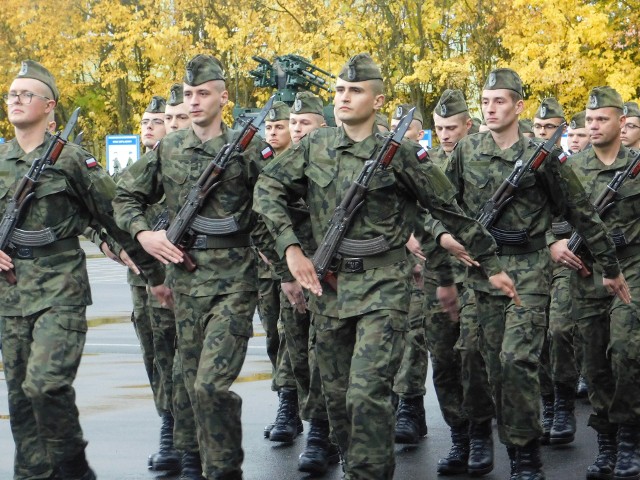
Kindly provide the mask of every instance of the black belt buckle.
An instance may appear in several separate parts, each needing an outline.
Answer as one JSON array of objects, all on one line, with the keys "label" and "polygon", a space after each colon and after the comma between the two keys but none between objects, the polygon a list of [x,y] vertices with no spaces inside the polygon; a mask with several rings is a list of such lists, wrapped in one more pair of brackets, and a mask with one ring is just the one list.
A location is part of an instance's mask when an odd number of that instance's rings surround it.
[{"label": "black belt buckle", "polygon": [[34,257],[33,252],[33,248],[28,246],[18,246],[16,249],[16,254],[14,255],[20,259],[33,259]]},{"label": "black belt buckle", "polygon": [[364,263],[363,258],[344,258],[342,265],[342,271],[348,273],[360,273],[364,272]]},{"label": "black belt buckle", "polygon": [[207,247],[207,236],[205,235],[196,235],[194,238],[192,245],[189,247],[192,249],[206,249]]}]

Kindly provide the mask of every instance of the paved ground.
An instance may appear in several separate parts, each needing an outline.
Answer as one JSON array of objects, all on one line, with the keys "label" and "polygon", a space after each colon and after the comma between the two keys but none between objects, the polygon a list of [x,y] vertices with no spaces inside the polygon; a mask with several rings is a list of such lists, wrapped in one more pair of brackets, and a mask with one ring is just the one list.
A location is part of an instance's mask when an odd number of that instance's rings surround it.
[{"label": "paved ground", "polygon": [[[87,345],[76,383],[77,400],[86,437],[89,441],[88,454],[91,463],[101,480],[174,479],[178,477],[159,476],[146,470],[146,457],[156,448],[159,426],[135,335],[128,319],[130,304],[124,270],[107,260],[95,258],[89,260],[90,276],[95,304],[88,312],[92,325],[87,336]],[[297,458],[304,445],[304,436],[299,437],[292,446],[284,446],[262,439],[263,426],[274,418],[277,405],[276,395],[270,391],[270,365],[266,354],[261,327],[255,318],[256,337],[250,341],[250,351],[239,381],[233,388],[243,399],[243,446],[245,453],[244,471],[246,480],[290,480],[308,478],[296,471]],[[437,459],[447,453],[449,446],[449,434],[440,414],[429,377],[426,405],[429,434],[417,448],[396,448],[397,466],[395,478],[401,480],[435,479]],[[595,455],[595,434],[585,426],[589,408],[581,403],[578,408],[579,418],[579,435],[574,444],[563,448],[544,448],[547,478],[567,480],[584,478],[584,471]],[[0,480],[11,480],[13,443],[10,434],[4,378],[0,370]],[[505,449],[497,447],[496,470],[483,478],[490,480],[509,478]],[[335,468],[323,478],[334,480],[341,478],[339,468]],[[89,252],[95,253],[91,246],[87,248]],[[469,477],[457,476],[462,480]]]}]

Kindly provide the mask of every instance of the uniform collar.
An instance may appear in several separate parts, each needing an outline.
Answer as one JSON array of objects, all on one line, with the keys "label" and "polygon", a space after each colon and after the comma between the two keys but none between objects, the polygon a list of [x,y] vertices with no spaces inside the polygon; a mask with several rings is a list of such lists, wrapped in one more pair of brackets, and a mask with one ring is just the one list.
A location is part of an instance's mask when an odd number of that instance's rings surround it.
[{"label": "uniform collar", "polygon": [[518,140],[510,147],[504,150],[500,149],[494,140],[490,132],[486,132],[481,139],[480,150],[481,155],[492,157],[499,157],[510,162],[514,162],[522,157],[523,153],[530,144],[530,139],[520,134]]},{"label": "uniform collar", "polygon": [[184,140],[184,148],[198,149],[203,150],[208,153],[215,154],[224,144],[233,142],[234,132],[230,129],[222,122],[221,129],[222,134],[203,143],[196,135],[192,128],[189,128]]},{"label": "uniform collar", "polygon": [[53,136],[48,132],[46,132],[42,143],[38,147],[28,154],[21,148],[18,142],[15,138],[6,143],[8,147],[5,153],[4,158],[8,160],[21,161],[26,161],[23,157],[32,157],[37,158],[38,152],[42,149],[44,145],[48,145],[51,140]]},{"label": "uniform collar", "polygon": [[[342,150],[350,152],[353,156],[361,158],[370,159],[378,146],[379,142],[374,132],[367,138],[359,142],[354,142],[346,133],[343,127],[341,125],[338,129],[338,134],[335,139],[334,144],[334,148],[338,150]],[[373,128],[376,128],[375,123]]]}]

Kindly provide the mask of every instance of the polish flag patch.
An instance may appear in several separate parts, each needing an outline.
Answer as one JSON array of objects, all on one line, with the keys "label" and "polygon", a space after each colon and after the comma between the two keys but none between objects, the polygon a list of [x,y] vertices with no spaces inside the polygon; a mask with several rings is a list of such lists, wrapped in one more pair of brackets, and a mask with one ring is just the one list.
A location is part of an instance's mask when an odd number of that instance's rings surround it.
[{"label": "polish flag patch", "polygon": [[417,159],[421,162],[425,161],[425,160],[428,156],[426,149],[422,148],[416,153],[416,155]]},{"label": "polish flag patch", "polygon": [[270,146],[268,146],[262,150],[261,153],[262,156],[264,160],[271,158],[274,154],[274,152]]},{"label": "polish flag patch", "polygon": [[565,162],[567,160],[568,156],[565,152],[562,152],[558,157],[558,159],[561,164]]},{"label": "polish flag patch", "polygon": [[97,166],[98,164],[98,163],[95,158],[91,157],[92,158],[87,158],[85,161],[87,168],[93,168]]}]

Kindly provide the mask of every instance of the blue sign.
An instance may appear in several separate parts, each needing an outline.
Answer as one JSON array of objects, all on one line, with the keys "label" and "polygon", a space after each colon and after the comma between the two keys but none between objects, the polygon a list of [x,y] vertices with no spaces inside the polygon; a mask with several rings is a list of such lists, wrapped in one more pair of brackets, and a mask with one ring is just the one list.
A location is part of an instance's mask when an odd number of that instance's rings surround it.
[{"label": "blue sign", "polygon": [[428,129],[429,130],[424,130],[423,138],[418,142],[424,147],[428,149],[432,149],[432,130]]},{"label": "blue sign", "polygon": [[111,175],[119,174],[123,169],[137,161],[140,157],[140,135],[108,135],[106,138],[106,166],[107,172]]}]

